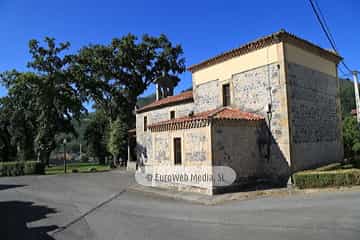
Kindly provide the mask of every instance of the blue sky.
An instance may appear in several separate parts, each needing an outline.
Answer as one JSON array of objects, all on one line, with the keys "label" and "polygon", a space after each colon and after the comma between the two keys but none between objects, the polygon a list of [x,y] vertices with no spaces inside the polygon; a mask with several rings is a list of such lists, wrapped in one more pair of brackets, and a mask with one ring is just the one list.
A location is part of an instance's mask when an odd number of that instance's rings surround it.
[{"label": "blue sky", "polygon": [[[70,41],[72,45],[69,52],[75,52],[82,46],[92,43],[109,43],[113,37],[119,37],[130,32],[139,35],[146,33],[153,35],[164,33],[175,43],[180,43],[183,47],[187,66],[198,62],[262,36],[277,31],[282,28],[326,48],[330,47],[310,7],[308,0],[269,1],[265,0],[249,1],[229,0],[217,1],[183,0],[179,1],[139,0],[126,1],[116,0],[87,1],[69,0],[54,1],[44,0],[0,0],[0,71],[11,69],[26,70],[26,64],[29,59],[27,44],[29,39],[34,38],[40,40],[47,36],[55,37],[59,41]],[[349,66],[354,69],[360,69],[359,55],[360,51],[360,35],[357,31],[360,25],[360,16],[356,15],[360,6],[360,1],[354,0],[317,0],[327,20],[340,52]],[[187,72],[180,76],[182,80],[175,92],[183,90],[191,85],[191,75]],[[6,95],[6,91],[0,87],[0,96]],[[145,95],[152,92],[153,88],[146,90]]]}]

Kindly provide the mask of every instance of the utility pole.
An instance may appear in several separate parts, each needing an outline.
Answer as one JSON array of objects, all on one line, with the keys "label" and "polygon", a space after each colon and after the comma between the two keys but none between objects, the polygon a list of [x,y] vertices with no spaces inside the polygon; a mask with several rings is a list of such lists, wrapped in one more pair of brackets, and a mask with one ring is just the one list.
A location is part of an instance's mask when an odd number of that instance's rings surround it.
[{"label": "utility pole", "polygon": [[360,101],[358,85],[358,72],[356,71],[351,72],[353,73],[354,86],[355,92],[356,107],[357,121],[359,124],[360,122]]}]

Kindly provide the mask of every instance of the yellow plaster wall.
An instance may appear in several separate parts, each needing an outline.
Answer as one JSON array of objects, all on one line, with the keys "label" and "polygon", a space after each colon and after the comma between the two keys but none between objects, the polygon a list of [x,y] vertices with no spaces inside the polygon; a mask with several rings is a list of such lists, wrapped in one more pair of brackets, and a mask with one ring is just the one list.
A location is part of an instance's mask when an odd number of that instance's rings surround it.
[{"label": "yellow plaster wall", "polygon": [[280,46],[280,42],[279,44],[274,44],[268,47],[263,48],[228,60],[197,71],[192,74],[193,84],[195,85],[203,83],[208,81],[215,80],[225,80],[230,78],[234,74],[248,70],[271,63],[276,62],[282,57],[278,55],[278,47]]},{"label": "yellow plaster wall", "polygon": [[284,45],[286,57],[287,62],[290,62],[305,66],[310,68],[332,76],[337,76],[337,67],[336,63],[333,62],[317,55],[309,51],[300,48],[289,43],[284,43]]}]

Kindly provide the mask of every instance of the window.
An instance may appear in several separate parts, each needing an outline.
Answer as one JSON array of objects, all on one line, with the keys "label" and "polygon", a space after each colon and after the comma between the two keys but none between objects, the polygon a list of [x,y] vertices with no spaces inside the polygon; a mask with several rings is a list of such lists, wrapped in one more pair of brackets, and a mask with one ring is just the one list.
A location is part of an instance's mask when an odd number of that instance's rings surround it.
[{"label": "window", "polygon": [[175,111],[170,111],[170,119],[174,119],[175,117]]},{"label": "window", "polygon": [[144,127],[144,131],[147,131],[147,116],[144,116],[143,127]]},{"label": "window", "polygon": [[174,161],[175,165],[181,165],[182,160],[181,157],[181,138],[174,138]]},{"label": "window", "polygon": [[223,106],[229,106],[230,104],[230,88],[229,84],[225,84],[222,86],[223,102]]}]

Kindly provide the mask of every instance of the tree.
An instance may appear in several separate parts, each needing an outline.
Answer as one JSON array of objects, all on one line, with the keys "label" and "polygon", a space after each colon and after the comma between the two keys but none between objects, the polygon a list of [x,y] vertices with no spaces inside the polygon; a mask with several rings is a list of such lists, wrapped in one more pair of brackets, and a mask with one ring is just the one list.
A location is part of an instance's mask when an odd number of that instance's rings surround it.
[{"label": "tree", "polygon": [[29,47],[32,60],[28,63],[28,67],[34,69],[39,77],[35,87],[36,101],[36,108],[38,111],[38,116],[36,120],[38,127],[35,140],[38,159],[48,164],[50,155],[56,146],[55,136],[60,133],[71,133],[77,135],[71,121],[75,119],[79,120],[81,115],[86,111],[82,104],[85,99],[78,90],[79,86],[79,82],[71,74],[68,68],[73,59],[71,55],[63,55],[63,51],[68,49],[70,45],[68,42],[60,43],[58,48],[56,45],[55,39],[46,37],[45,40],[46,46],[42,48],[37,40],[30,40]]},{"label": "tree", "polygon": [[[127,129],[135,126],[134,115],[134,109],[137,102],[138,96],[142,94],[151,83],[158,83],[164,96],[171,94],[179,79],[177,75],[185,71],[184,59],[182,57],[183,51],[180,45],[173,46],[166,36],[162,35],[155,37],[144,35],[141,40],[129,33],[128,35],[121,38],[114,38],[110,44],[106,45],[90,45],[85,47],[80,50],[72,63],[71,70],[73,75],[81,82],[79,90],[95,102],[95,108],[107,116],[107,125],[110,129],[108,133],[109,135],[107,145],[108,149],[112,154],[115,160],[127,145]],[[100,134],[95,130],[88,130],[89,136]],[[95,141],[90,141],[96,149]],[[99,148],[94,150],[99,153]]]},{"label": "tree", "polygon": [[359,153],[360,137],[360,130],[356,118],[349,116],[344,119],[343,124],[343,131],[344,149],[345,157],[353,157],[355,153]]},{"label": "tree", "polygon": [[355,109],[355,99],[354,86],[353,82],[348,79],[340,79],[340,94],[341,102],[342,114],[343,118],[344,118],[351,115],[351,110],[354,109]]},{"label": "tree", "polygon": [[125,121],[119,117],[114,121],[113,121],[109,127],[109,131],[107,145],[108,152],[112,153],[113,158],[113,162],[115,166],[116,165],[116,161],[120,158],[125,159],[127,154],[127,129],[128,129],[127,125]]},{"label": "tree", "polygon": [[115,38],[109,45],[90,45],[83,48],[75,55],[68,55],[64,53],[71,45],[67,42],[61,43],[57,45],[54,38],[46,37],[44,47],[36,40],[29,40],[29,48],[31,59],[28,65],[32,72],[22,73],[15,71],[11,71],[1,74],[0,80],[8,88],[9,96],[1,99],[0,108],[0,150],[2,154],[2,159],[8,160],[14,155],[13,147],[19,160],[33,158],[35,154],[37,159],[48,164],[50,155],[57,145],[57,137],[61,134],[70,134],[77,135],[74,125],[74,120],[79,121],[82,116],[87,113],[83,103],[93,99],[98,113],[105,115],[91,121],[85,132],[89,138],[87,143],[94,148],[89,150],[103,162],[108,153],[106,147],[117,157],[123,154],[126,144],[127,128],[135,126],[134,111],[138,96],[152,83],[158,83],[164,96],[170,95],[180,79],[176,76],[185,70],[184,60],[181,56],[183,52],[180,45],[173,46],[166,36],[152,37],[145,34],[140,40],[132,34],[119,38]]},{"label": "tree", "polygon": [[6,118],[9,119],[9,123],[7,127],[7,131],[11,138],[12,145],[16,146],[17,152],[17,160],[30,160],[35,158],[34,149],[34,140],[36,132],[36,120],[37,112],[34,106],[35,106],[34,84],[38,79],[36,75],[32,73],[20,73],[13,70],[0,74],[0,80],[8,88],[8,96],[3,99],[3,111],[6,112]]},{"label": "tree", "polygon": [[84,138],[86,142],[88,154],[90,156],[97,158],[100,164],[105,164],[105,157],[109,155],[108,154],[106,146],[106,133],[108,126],[108,122],[103,113],[97,112],[91,119],[85,129],[84,134]]},{"label": "tree", "polygon": [[16,155],[16,148],[17,147],[12,144],[12,138],[10,133],[9,130],[11,123],[10,118],[9,120],[8,116],[11,112],[11,110],[9,106],[10,105],[10,101],[8,97],[2,97],[4,98],[0,98],[0,160],[3,161],[9,161],[15,159]]},{"label": "tree", "polygon": [[71,68],[77,79],[82,82],[81,87],[81,91],[95,101],[97,107],[102,109],[109,117],[109,120],[115,121],[120,113],[126,115],[126,120],[134,126],[133,116],[133,111],[137,101],[138,96],[143,93],[150,84],[157,82],[161,85],[162,90],[165,94],[169,94],[169,89],[175,87],[179,81],[178,74],[185,71],[184,59],[181,56],[183,51],[180,45],[173,46],[166,36],[162,34],[159,38],[144,35],[140,41],[133,34],[129,34],[121,38],[114,38],[109,45],[90,45],[81,49],[76,57]]}]

